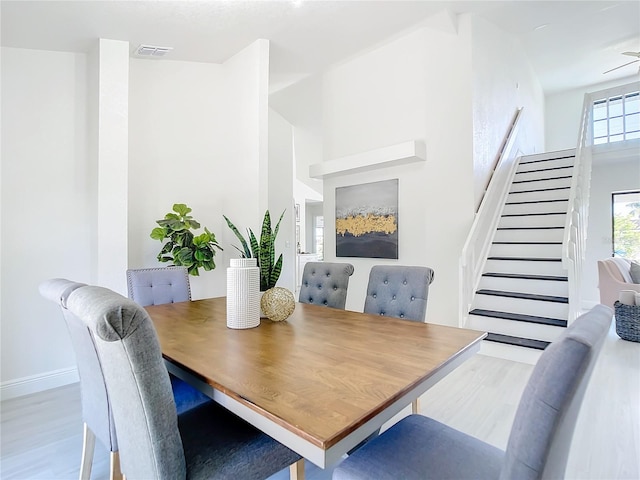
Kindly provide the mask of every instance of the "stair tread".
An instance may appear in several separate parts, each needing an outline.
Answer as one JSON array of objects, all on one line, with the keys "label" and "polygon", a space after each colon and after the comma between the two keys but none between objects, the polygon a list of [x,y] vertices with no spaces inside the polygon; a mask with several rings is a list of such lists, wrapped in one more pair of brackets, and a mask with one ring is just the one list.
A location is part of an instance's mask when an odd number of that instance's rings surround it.
[{"label": "stair tread", "polygon": [[483,316],[494,318],[540,324],[545,325],[563,327],[567,327],[567,320],[547,317],[542,317],[531,315],[482,309],[474,309],[469,312],[469,314]]},{"label": "stair tread", "polygon": [[531,257],[512,257],[494,256],[490,256],[486,258],[489,260],[495,260],[518,261],[534,261],[561,262],[561,258],[553,258]]},{"label": "stair tread", "polygon": [[542,159],[527,161],[522,161],[521,160],[520,165],[529,164],[539,163],[544,162],[557,160],[561,160],[571,158],[575,158],[575,154],[572,155],[570,155],[558,157],[554,157],[546,159]]},{"label": "stair tread", "polygon": [[573,178],[569,175],[567,176],[550,177],[546,178],[539,178],[524,180],[518,180],[511,182],[514,184],[518,184],[534,182],[538,182],[556,180],[560,180]]},{"label": "stair tread", "polygon": [[570,189],[570,186],[567,186],[563,187],[553,187],[540,189],[536,189],[519,191],[509,192],[509,195],[516,194],[527,193],[531,193],[547,191],[565,190]]},{"label": "stair tread", "polygon": [[535,213],[528,213],[508,214],[504,214],[500,216],[502,217],[523,217],[536,216],[557,215],[566,215],[566,212],[537,212]]},{"label": "stair tread", "polygon": [[500,343],[518,346],[539,350],[543,350],[551,343],[545,341],[520,337],[516,337],[512,336],[494,333],[488,333],[487,337],[485,337],[485,340]]},{"label": "stair tread", "polygon": [[480,294],[498,296],[512,298],[541,301],[568,304],[568,297],[535,294],[507,291],[488,289],[480,289],[475,293]]},{"label": "stair tread", "polygon": [[535,204],[545,203],[562,202],[568,202],[568,198],[566,199],[559,199],[537,200],[524,201],[516,202],[505,202],[505,205],[514,205]]},{"label": "stair tread", "polygon": [[564,276],[537,275],[531,274],[518,274],[510,273],[490,272],[486,272],[481,275],[489,277],[506,278],[516,279],[533,280],[558,281],[568,282],[568,277]]},{"label": "stair tread", "polygon": [[564,229],[564,226],[522,226],[520,227],[498,227],[497,230],[541,230],[560,229]]},{"label": "stair tread", "polygon": [[535,241],[495,241],[491,243],[493,244],[508,245],[562,245],[562,242],[557,242]]},{"label": "stair tread", "polygon": [[538,172],[549,171],[565,169],[572,169],[574,165],[570,165],[568,166],[564,166],[545,168],[539,169],[520,172],[516,172],[516,175],[521,174],[525,174]]}]

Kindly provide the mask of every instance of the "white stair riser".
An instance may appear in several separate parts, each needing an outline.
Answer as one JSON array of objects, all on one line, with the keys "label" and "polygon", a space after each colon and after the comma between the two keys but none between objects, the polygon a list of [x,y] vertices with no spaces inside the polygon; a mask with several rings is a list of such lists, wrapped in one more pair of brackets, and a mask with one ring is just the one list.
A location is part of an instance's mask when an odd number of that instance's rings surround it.
[{"label": "white stair riser", "polygon": [[525,257],[532,258],[561,258],[562,250],[562,244],[557,244],[548,245],[540,244],[528,244],[524,245],[512,244],[492,244],[490,249],[489,256]]},{"label": "white stair riser", "polygon": [[529,229],[519,230],[497,230],[495,235],[493,241],[529,241],[533,242],[538,241],[559,242],[563,241],[564,230],[562,227],[557,229],[545,229],[533,230]]},{"label": "white stair riser", "polygon": [[568,304],[534,300],[522,299],[481,294],[476,293],[474,297],[473,305],[472,309],[480,309],[497,311],[544,317],[566,320],[568,317]]},{"label": "white stair riser", "polygon": [[556,213],[558,214],[542,215],[510,216],[504,216],[500,218],[498,227],[529,227],[552,226],[564,226],[565,223],[566,213]]},{"label": "white stair riser", "polygon": [[562,266],[561,262],[535,261],[505,260],[496,260],[488,259],[485,266],[485,272],[528,274],[532,274],[558,276],[565,276],[566,273]]},{"label": "white stair riser", "polygon": [[544,169],[551,168],[569,166],[573,166],[575,162],[575,157],[570,157],[568,158],[559,159],[544,161],[527,163],[526,158],[523,158],[520,163],[517,170],[518,173],[523,172],[527,172]]},{"label": "white stair riser", "polygon": [[483,355],[532,365],[536,364],[542,352],[541,350],[521,347],[493,342],[484,340],[481,345],[480,354]]},{"label": "white stair riser", "polygon": [[539,190],[551,188],[566,187],[571,185],[571,178],[562,178],[560,179],[553,179],[519,183],[514,182],[510,188],[510,192],[514,192],[534,190]]},{"label": "white stair riser", "polygon": [[469,320],[467,323],[467,328],[512,336],[552,342],[557,339],[560,334],[567,329],[563,327],[558,327],[546,325],[515,321],[501,319],[474,315],[469,315]]},{"label": "white stair riser", "polygon": [[[569,168],[554,169],[550,169],[539,171],[535,171],[516,173],[513,181],[518,181],[540,179],[557,177],[562,176],[568,176],[572,175],[573,168],[569,167]],[[544,167],[547,168],[554,168],[552,167]]]},{"label": "white stair riser", "polygon": [[480,281],[478,289],[483,289],[524,292],[534,294],[558,296],[568,296],[568,282],[564,281],[556,281],[506,278],[483,276]]},{"label": "white stair riser", "polygon": [[561,189],[559,190],[552,190],[523,193],[509,193],[507,197],[507,203],[516,202],[524,202],[546,200],[557,200],[559,199],[564,200],[569,198],[569,189]]},{"label": "white stair riser", "polygon": [[507,204],[505,205],[502,213],[503,215],[512,214],[523,214],[546,213],[556,212],[559,213],[566,213],[568,210],[568,200],[563,200],[563,201],[539,203],[533,203],[515,204],[511,205]]}]

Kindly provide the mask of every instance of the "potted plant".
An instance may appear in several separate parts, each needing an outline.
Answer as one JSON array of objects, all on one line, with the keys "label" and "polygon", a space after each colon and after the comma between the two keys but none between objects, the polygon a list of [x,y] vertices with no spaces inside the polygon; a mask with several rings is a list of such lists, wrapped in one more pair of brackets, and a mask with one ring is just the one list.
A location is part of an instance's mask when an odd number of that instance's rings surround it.
[{"label": "potted plant", "polygon": [[176,266],[183,266],[187,268],[190,275],[198,276],[200,266],[207,271],[215,269],[215,249],[223,250],[217,242],[214,234],[204,227],[204,232],[196,236],[192,231],[200,228],[200,223],[188,214],[193,210],[185,204],[174,204],[171,212],[167,213],[163,219],[155,221],[160,226],[153,229],[150,235],[153,240],[167,241],[163,246],[157,257],[160,262],[171,262]]},{"label": "potted plant", "polygon": [[258,266],[260,270],[260,291],[263,292],[274,287],[279,278],[282,268],[283,257],[281,253],[275,261],[275,242],[279,229],[280,223],[286,210],[282,212],[274,229],[271,228],[271,220],[269,210],[267,210],[264,215],[259,242],[251,228],[247,229],[248,242],[236,227],[227,217],[223,215],[229,227],[240,241],[242,248],[234,246],[241,254],[243,258],[256,258]]}]

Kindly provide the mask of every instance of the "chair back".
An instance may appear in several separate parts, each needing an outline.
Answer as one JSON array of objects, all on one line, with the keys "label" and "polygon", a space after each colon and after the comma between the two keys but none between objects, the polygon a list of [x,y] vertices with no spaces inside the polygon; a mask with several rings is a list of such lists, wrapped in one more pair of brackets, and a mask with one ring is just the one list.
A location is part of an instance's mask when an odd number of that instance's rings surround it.
[{"label": "chair back", "polygon": [[430,267],[416,266],[378,265],[371,268],[363,312],[418,321],[425,321],[429,287],[434,277],[434,272]]},{"label": "chair back", "polygon": [[159,478],[184,479],[186,475],[185,457],[178,428],[176,409],[168,373],[162,359],[161,350],[155,329],[146,311],[138,304],[108,289],[94,286],[83,286],[75,290],[68,296],[66,304],[68,310],[86,324],[91,332],[103,369],[117,431],[122,469],[127,478]]},{"label": "chair back", "polygon": [[324,306],[340,309],[344,309],[346,304],[347,292],[350,277],[354,271],[353,265],[346,263],[316,262],[307,262],[304,268],[299,297],[299,302]]},{"label": "chair back", "polygon": [[575,320],[567,330],[543,352],[534,369],[522,395],[516,414],[505,454],[505,461],[500,475],[501,480],[516,479],[523,480],[545,478],[553,479],[564,478],[570,445],[583,396],[596,360],[610,326],[613,313],[611,309],[603,305],[599,305]]},{"label": "chair back", "polygon": [[157,305],[171,303],[182,302],[191,300],[191,295],[189,278],[187,268],[173,266],[175,267],[144,268],[146,269],[128,269],[126,273],[127,277],[128,296],[137,303],[142,306]]},{"label": "chair back", "polygon": [[83,420],[103,445],[113,452],[118,451],[118,446],[114,423],[102,366],[98,356],[94,342],[88,327],[66,307],[67,299],[71,293],[86,284],[73,282],[65,279],[54,279],[43,282],[38,288],[42,296],[52,301],[60,306],[69,332],[75,354],[80,381],[82,412]]}]

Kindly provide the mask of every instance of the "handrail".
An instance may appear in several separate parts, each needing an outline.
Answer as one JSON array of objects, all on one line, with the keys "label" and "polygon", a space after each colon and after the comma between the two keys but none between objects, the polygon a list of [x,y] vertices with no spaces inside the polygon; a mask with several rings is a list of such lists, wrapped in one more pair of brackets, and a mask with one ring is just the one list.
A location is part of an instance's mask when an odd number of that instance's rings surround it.
[{"label": "handrail", "polygon": [[568,279],[569,311],[568,320],[569,324],[580,315],[582,299],[581,292],[581,282],[583,266],[585,259],[589,201],[592,164],[591,148],[593,135],[591,118],[593,98],[591,94],[585,94],[582,113],[569,199],[568,210],[565,223],[562,251],[562,264],[567,273]]},{"label": "handrail", "polygon": [[498,160],[488,186],[482,199],[469,234],[462,250],[459,265],[460,282],[459,325],[462,326],[466,323],[473,299],[474,293],[480,281],[484,265],[502,210],[516,167],[519,150],[514,149],[523,108],[518,108],[508,131]]}]

